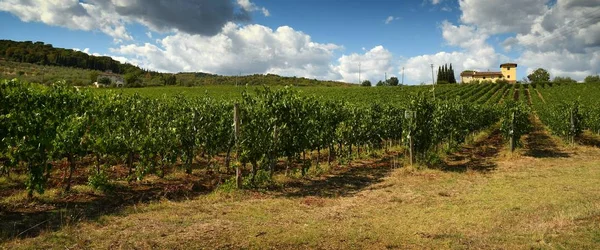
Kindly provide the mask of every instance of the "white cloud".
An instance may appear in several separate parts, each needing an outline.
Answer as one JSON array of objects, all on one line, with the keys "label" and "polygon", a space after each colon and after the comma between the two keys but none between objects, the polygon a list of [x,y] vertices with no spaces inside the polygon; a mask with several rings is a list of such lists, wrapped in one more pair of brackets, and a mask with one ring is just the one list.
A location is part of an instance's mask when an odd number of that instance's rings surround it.
[{"label": "white cloud", "polygon": [[442,0],[431,0],[431,3],[434,5],[436,5],[442,2]]},{"label": "white cloud", "polygon": [[334,52],[342,47],[337,45],[317,43],[312,41],[310,36],[286,26],[279,27],[275,30],[259,25],[240,26],[229,22],[220,34],[210,37],[177,32],[162,39],[159,45],[147,43],[142,45],[130,44],[111,49],[112,53],[129,58],[129,62],[149,69],[172,72],[185,71],[198,71],[229,75],[263,73],[272,73],[286,75],[294,75],[322,79],[341,79],[340,75],[335,72],[331,64]]},{"label": "white cloud", "polygon": [[463,12],[461,20],[473,29],[482,30],[490,34],[511,34],[501,44],[506,51],[517,51],[521,54],[516,61],[529,72],[537,68],[545,68],[555,75],[564,76],[570,76],[581,81],[586,75],[594,74],[600,70],[600,63],[598,59],[600,44],[600,2],[596,0],[557,0],[555,4],[550,4],[548,0],[534,0],[490,1],[461,0],[460,5]]},{"label": "white cloud", "polygon": [[459,4],[462,11],[461,20],[464,24],[470,25],[474,25],[483,30],[491,34],[511,32],[526,33],[530,30],[532,23],[540,16],[548,10],[547,4],[549,0],[515,0],[493,1],[469,0],[459,0]]},{"label": "white cloud", "polygon": [[388,24],[395,20],[399,20],[399,17],[389,16],[388,16],[384,22],[386,23],[384,24]]},{"label": "white cloud", "polygon": [[177,32],[158,41],[157,45],[149,43],[141,45],[129,44],[110,49],[111,53],[120,56],[120,60],[151,69],[170,72],[191,71],[198,71],[226,75],[270,73],[287,76],[293,76],[358,83],[359,61],[361,65],[361,79],[376,82],[383,79],[386,72],[389,78],[394,75],[397,65],[393,64],[393,54],[382,46],[377,46],[360,54],[343,55],[335,61],[334,52],[343,48],[339,45],[313,42],[310,36],[287,26],[283,26],[274,30],[261,25],[251,25],[241,26],[229,22],[221,33],[212,37],[208,37]]},{"label": "white cloud", "polygon": [[458,46],[464,48],[471,48],[475,49],[480,48],[486,46],[486,40],[488,39],[488,35],[479,30],[475,27],[466,25],[462,25],[456,26],[451,23],[447,21],[443,21],[441,26],[442,32],[442,37],[446,40],[449,45]]},{"label": "white cloud", "polygon": [[344,55],[338,59],[338,64],[334,69],[342,76],[341,80],[345,82],[358,83],[359,81],[359,63],[360,65],[360,75],[361,81],[369,80],[374,84],[380,80],[384,80],[385,74],[388,73],[388,78],[394,75],[395,69],[393,62],[393,54],[382,46],[377,46],[367,51],[363,54],[354,53],[349,55]]},{"label": "white cloud", "polygon": [[152,39],[153,35],[152,36],[152,32],[149,31],[145,33],[148,38]]},{"label": "white cloud", "polygon": [[238,5],[239,5],[245,10],[248,12],[252,12],[260,10],[263,14],[263,15],[267,17],[271,15],[270,14],[269,10],[263,7],[259,7],[257,6],[249,0],[237,0]]},{"label": "white cloud", "polygon": [[437,70],[440,65],[448,64],[452,64],[456,77],[457,81],[460,81],[459,73],[467,69],[487,71],[498,71],[500,63],[508,61],[507,57],[497,53],[491,48],[487,47],[476,51],[465,51],[439,52],[435,54],[418,56],[409,58],[402,64],[405,69],[405,76],[407,80],[407,83],[420,83],[422,82],[430,84],[432,80],[431,64],[434,64],[434,77],[436,76]]},{"label": "white cloud", "polygon": [[443,21],[441,26],[442,32],[442,36],[449,45],[460,47],[460,51],[446,52],[442,51],[435,54],[417,56],[409,58],[402,63],[405,68],[405,75],[409,83],[431,83],[432,79],[431,64],[434,64],[434,78],[439,65],[452,64],[457,80],[460,81],[459,73],[466,69],[488,71],[498,71],[499,65],[504,62],[508,61],[507,57],[495,51],[495,49],[486,42],[489,36],[483,31],[468,25],[455,25],[447,21]]}]

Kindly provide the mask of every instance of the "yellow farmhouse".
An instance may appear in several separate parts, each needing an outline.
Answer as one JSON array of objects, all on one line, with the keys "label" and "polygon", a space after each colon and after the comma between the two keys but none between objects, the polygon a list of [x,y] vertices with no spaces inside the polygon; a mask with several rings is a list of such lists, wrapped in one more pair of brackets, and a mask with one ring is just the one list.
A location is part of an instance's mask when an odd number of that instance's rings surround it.
[{"label": "yellow farmhouse", "polygon": [[469,83],[473,81],[479,81],[477,82],[486,81],[490,81],[495,83],[498,80],[505,80],[511,83],[516,83],[517,78],[516,73],[517,63],[505,63],[500,65],[500,72],[492,72],[488,71],[484,72],[480,72],[471,70],[465,70],[460,74],[462,83]]}]

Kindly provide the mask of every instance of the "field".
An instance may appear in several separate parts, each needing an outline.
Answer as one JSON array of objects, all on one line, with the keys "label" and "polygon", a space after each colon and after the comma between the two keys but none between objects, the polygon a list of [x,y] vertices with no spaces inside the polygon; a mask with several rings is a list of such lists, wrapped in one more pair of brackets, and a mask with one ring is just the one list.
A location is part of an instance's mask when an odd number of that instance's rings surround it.
[{"label": "field", "polygon": [[[271,88],[234,86],[174,87],[79,91],[60,86],[52,88],[5,82],[2,89],[6,102],[0,110],[6,131],[0,180],[0,211],[2,248],[319,248],[329,249],[350,248],[544,248],[591,249],[600,247],[600,145],[598,125],[600,84],[466,85],[427,86],[401,87],[275,87]],[[232,150],[228,135],[233,133],[233,102],[240,104],[240,125],[239,159],[229,164],[225,153]],[[60,136],[21,141],[21,133],[50,127]],[[26,120],[35,125],[37,117],[46,117],[44,127],[12,126]],[[29,145],[45,146],[49,155],[24,151]],[[85,105],[86,109],[65,109],[64,103]],[[241,189],[236,188],[236,168],[241,172]],[[32,100],[45,104],[46,111],[35,109]],[[39,114],[16,121],[14,114]],[[187,134],[201,139],[191,142],[185,140]],[[53,168],[45,168],[44,162],[52,162]],[[95,119],[107,121],[101,127]]]}]

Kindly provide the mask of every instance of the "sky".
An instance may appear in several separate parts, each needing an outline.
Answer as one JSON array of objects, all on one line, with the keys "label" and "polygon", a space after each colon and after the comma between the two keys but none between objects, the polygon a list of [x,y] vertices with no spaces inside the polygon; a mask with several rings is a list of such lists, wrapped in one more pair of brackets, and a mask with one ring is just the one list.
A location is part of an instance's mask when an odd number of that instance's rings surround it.
[{"label": "sky", "polygon": [[436,68],[441,65],[452,64],[457,78],[462,70],[498,71],[501,63],[512,62],[518,64],[517,78],[521,79],[539,67],[550,71],[551,77],[562,76],[581,81],[588,75],[597,74],[600,70],[600,0],[513,0],[495,1],[471,0],[150,0],[0,0],[0,38],[21,41],[41,41],[57,47],[76,49],[94,55],[104,55],[148,69],[164,72],[203,72],[226,75],[263,74],[267,73],[356,83],[367,79],[374,83],[395,76],[406,84],[428,84],[432,83],[431,64]]}]

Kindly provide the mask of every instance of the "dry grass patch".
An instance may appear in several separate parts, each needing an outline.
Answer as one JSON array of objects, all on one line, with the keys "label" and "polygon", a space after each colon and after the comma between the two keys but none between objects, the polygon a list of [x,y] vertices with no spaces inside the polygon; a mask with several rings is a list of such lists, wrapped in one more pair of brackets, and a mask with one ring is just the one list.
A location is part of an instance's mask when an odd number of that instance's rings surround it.
[{"label": "dry grass patch", "polygon": [[[470,168],[463,172],[413,167],[393,168],[370,161],[364,161],[364,166],[336,169],[330,174],[308,179],[288,179],[283,190],[268,192],[243,191],[228,193],[214,193],[179,202],[165,200],[128,208],[118,215],[102,216],[95,221],[87,222],[44,233],[38,237],[14,240],[4,243],[4,248],[60,248],[64,246],[78,248],[161,248],[178,249],[201,248],[310,248],[333,249],[438,248],[560,248],[589,249],[600,248],[600,149],[581,146],[567,147],[557,144],[556,149],[569,157],[535,157],[526,153],[505,157],[499,154],[484,159],[493,163],[494,171],[478,171]],[[301,185],[292,185],[299,181]]]}]

